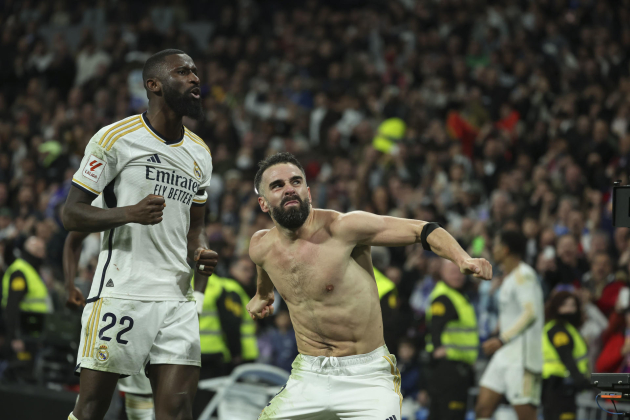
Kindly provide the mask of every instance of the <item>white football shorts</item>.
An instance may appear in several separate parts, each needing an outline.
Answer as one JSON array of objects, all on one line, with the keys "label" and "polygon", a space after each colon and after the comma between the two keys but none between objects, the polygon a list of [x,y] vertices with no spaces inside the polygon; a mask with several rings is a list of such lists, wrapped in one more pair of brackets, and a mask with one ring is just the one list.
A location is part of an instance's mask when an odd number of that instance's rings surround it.
[{"label": "white football shorts", "polygon": [[144,368],[147,363],[201,366],[200,356],[199,325],[195,301],[143,301],[112,298],[101,298],[86,305],[83,312],[81,338],[78,352],[76,373],[82,368],[128,375],[144,374]]},{"label": "white football shorts", "polygon": [[390,354],[385,345],[369,353],[344,357],[318,357],[298,355],[292,365],[291,375],[287,383],[260,414],[259,420],[324,420],[353,419],[372,420],[401,419],[402,396],[400,392],[401,377],[396,365],[395,356]]},{"label": "white football shorts", "polygon": [[490,361],[483,374],[479,385],[500,394],[504,395],[511,405],[522,405],[531,404],[535,406],[539,406],[541,401],[542,383],[541,374],[532,372],[524,368],[522,364],[513,362],[502,357],[502,353],[497,353]]}]

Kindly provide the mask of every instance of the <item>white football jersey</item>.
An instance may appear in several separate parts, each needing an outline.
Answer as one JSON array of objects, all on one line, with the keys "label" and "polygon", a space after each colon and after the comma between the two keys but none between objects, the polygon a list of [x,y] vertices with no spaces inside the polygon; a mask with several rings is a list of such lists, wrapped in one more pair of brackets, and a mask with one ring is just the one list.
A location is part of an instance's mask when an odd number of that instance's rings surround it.
[{"label": "white football jersey", "polygon": [[[538,373],[542,372],[543,359],[542,354],[542,338],[544,323],[544,314],[542,290],[535,272],[533,268],[522,261],[517,267],[504,278],[499,293],[499,322],[501,336],[517,334],[498,351],[497,356],[509,359],[514,363],[519,363],[529,370]],[[531,323],[521,325],[525,311],[533,314],[535,318]]]},{"label": "white football jersey", "polygon": [[145,114],[133,116],[103,128],[94,135],[88,144],[79,169],[72,178],[73,185],[97,197],[102,192],[102,208],[110,208],[134,205],[150,194],[163,196],[166,204],[163,213],[163,220],[156,225],[127,224],[104,232],[99,259],[88,302],[104,297],[152,301],[175,300],[181,301],[192,300],[192,290],[190,284],[190,268],[187,261],[187,237],[190,221],[190,209],[192,205],[204,206],[207,199],[206,187],[211,183],[212,161],[209,148],[200,138],[186,128],[181,138],[171,143],[159,135],[151,126]]}]

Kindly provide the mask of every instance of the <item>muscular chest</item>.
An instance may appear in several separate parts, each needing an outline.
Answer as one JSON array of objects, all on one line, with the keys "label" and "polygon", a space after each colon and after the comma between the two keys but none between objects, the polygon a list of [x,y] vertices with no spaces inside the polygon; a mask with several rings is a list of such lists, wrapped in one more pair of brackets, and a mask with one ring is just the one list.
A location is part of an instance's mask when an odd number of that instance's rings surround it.
[{"label": "muscular chest", "polygon": [[333,240],[310,240],[308,241],[300,241],[290,248],[279,246],[275,246],[265,265],[265,269],[270,275],[279,292],[285,300],[292,301],[317,298],[326,295],[327,289],[339,287],[344,277],[348,262],[348,251],[341,246],[335,244]]}]

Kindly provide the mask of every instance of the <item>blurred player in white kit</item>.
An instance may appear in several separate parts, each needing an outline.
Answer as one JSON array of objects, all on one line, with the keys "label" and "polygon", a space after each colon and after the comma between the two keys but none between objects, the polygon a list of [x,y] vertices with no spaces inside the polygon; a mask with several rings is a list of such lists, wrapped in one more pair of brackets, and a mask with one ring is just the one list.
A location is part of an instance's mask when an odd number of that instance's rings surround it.
[{"label": "blurred player in white kit", "polygon": [[501,265],[505,274],[499,293],[499,336],[485,341],[482,346],[485,353],[493,356],[480,381],[480,389],[476,409],[477,420],[489,420],[504,396],[511,404],[520,420],[535,420],[541,396],[543,356],[542,349],[542,338],[544,322],[544,312],[542,291],[535,270],[521,260],[525,250],[526,239],[517,231],[503,231],[495,238],[493,249],[493,257],[496,263]]}]

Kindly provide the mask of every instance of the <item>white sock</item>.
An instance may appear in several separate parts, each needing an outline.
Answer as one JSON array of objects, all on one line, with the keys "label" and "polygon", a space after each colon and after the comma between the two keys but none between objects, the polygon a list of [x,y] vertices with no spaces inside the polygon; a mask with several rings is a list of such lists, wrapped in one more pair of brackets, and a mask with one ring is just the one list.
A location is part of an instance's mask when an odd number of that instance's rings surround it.
[{"label": "white sock", "polygon": [[142,397],[137,395],[126,393],[125,396],[125,407],[127,416],[129,420],[154,420],[154,405],[152,397]]},{"label": "white sock", "polygon": [[73,416],[75,415],[71,412],[68,417],[68,420],[78,420],[76,416]]}]

